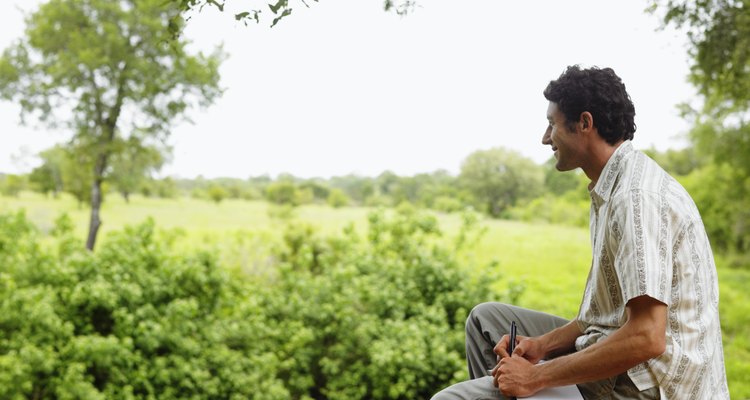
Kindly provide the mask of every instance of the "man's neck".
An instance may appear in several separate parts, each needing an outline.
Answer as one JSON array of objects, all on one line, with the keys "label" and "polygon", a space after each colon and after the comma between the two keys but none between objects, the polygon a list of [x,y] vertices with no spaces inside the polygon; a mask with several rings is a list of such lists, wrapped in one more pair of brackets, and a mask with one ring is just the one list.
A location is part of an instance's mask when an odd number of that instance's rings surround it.
[{"label": "man's neck", "polygon": [[621,140],[612,145],[603,140],[592,143],[592,144],[590,151],[591,156],[587,165],[583,166],[582,168],[587,176],[591,181],[588,188],[592,190],[595,186],[604,168],[614,152],[625,141]]}]

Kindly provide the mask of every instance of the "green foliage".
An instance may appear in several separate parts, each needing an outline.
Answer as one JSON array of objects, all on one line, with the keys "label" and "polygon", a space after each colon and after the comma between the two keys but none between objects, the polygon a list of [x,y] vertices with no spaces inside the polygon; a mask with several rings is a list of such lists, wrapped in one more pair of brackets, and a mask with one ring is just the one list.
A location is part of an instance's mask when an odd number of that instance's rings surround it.
[{"label": "green foliage", "polygon": [[[462,241],[476,246],[456,254],[466,277],[479,276],[493,282],[492,287],[497,299],[506,299],[515,304],[570,318],[575,317],[586,278],[591,255],[588,229],[548,224],[531,224],[507,220],[485,219],[475,214],[480,225],[487,228],[486,235],[475,229],[467,231]],[[181,256],[194,253],[196,249],[208,246],[224,268],[241,269],[251,275],[253,281],[272,282],[278,270],[279,248],[276,241],[282,234],[285,224],[267,218],[268,203],[264,202],[226,201],[220,208],[204,200],[182,198],[173,200],[135,197],[128,205],[117,195],[107,203],[109,217],[103,231],[103,245],[108,241],[109,233],[152,214],[160,227],[176,227],[181,232],[163,236],[165,246],[175,242],[175,253]],[[748,398],[747,372],[750,367],[749,316],[748,274],[750,263],[747,258],[723,256],[716,252],[721,296],[721,313],[726,365],[731,398]],[[66,194],[55,200],[30,192],[22,192],[19,198],[0,197],[0,209],[9,210],[27,209],[26,214],[42,232],[56,232],[53,215],[67,211],[79,237],[85,234],[86,215],[84,211],[76,209],[74,201]],[[315,225],[318,230],[315,236],[323,239],[351,224],[364,236],[368,210],[354,207],[334,209],[326,205],[304,205],[296,208],[298,214],[297,221]],[[471,226],[462,221],[467,214],[436,214],[444,237],[455,237],[457,243],[463,226]],[[51,254],[59,253],[57,240],[44,237],[43,242],[48,245]],[[485,272],[497,269],[514,273],[504,273],[499,282]],[[83,244],[72,236],[72,248],[78,252]],[[584,186],[574,193],[584,200],[588,196]],[[0,372],[20,367],[1,364]],[[464,370],[454,381],[467,378]],[[10,265],[16,261],[0,261],[0,265]],[[0,231],[0,241],[10,235]],[[39,254],[33,248],[29,248],[32,255]],[[519,298],[517,291],[526,288]]]},{"label": "green foliage", "polygon": [[24,189],[26,185],[26,181],[24,176],[12,174],[8,174],[0,176],[0,193],[5,196],[10,196],[17,197],[20,192]]},{"label": "green foliage", "polygon": [[704,165],[705,161],[701,155],[697,154],[695,147],[691,146],[678,150],[670,149],[660,152],[653,148],[643,151],[655,161],[672,176],[685,176]]},{"label": "green foliage", "polygon": [[513,219],[532,222],[544,222],[574,226],[587,227],[589,223],[589,213],[590,201],[584,200],[577,200],[564,197],[558,197],[550,195],[546,195],[535,199],[523,205],[515,207],[508,211],[508,215]]},{"label": "green foliage", "polygon": [[[750,398],[750,383],[747,379],[750,373],[750,304],[747,289],[750,284],[750,263],[746,262],[740,269],[718,268],[721,298],[720,307],[720,312],[724,346],[725,362],[731,397],[738,399],[745,399]],[[716,261],[720,266],[727,262],[720,256]]]},{"label": "green foliage", "polygon": [[490,298],[489,279],[469,276],[458,264],[451,249],[440,244],[440,232],[435,218],[406,208],[390,218],[383,212],[370,214],[368,233],[364,238],[349,228],[342,237],[322,238],[310,226],[294,225],[286,232],[280,258],[279,290],[289,296],[272,299],[266,307],[273,319],[295,322],[290,330],[296,337],[284,349],[288,362],[281,367],[284,375],[289,375],[289,385],[293,398],[320,397],[335,399],[367,398],[400,399],[425,398],[454,379],[463,369],[463,325],[466,314],[473,305]]},{"label": "green foliage", "polygon": [[112,145],[119,147],[114,153],[111,160],[111,171],[108,178],[112,185],[123,197],[128,202],[130,195],[136,192],[147,182],[147,178],[154,172],[158,171],[164,163],[164,154],[168,151],[153,145],[147,145],[144,139],[136,136],[132,136],[125,140],[118,140]]},{"label": "green foliage", "polygon": [[272,203],[280,205],[287,204],[293,206],[298,205],[297,186],[291,181],[284,180],[272,183],[266,189],[266,198]]},{"label": "green foliage", "polygon": [[[258,1],[250,3],[253,5],[243,5],[242,9],[237,9],[232,12],[234,20],[242,22],[246,25],[251,22],[260,23],[262,19],[267,20],[264,16],[263,11],[266,6],[271,13],[268,18],[272,18],[270,22],[270,27],[274,27],[278,23],[284,18],[291,15],[293,9],[292,5],[289,0],[276,0],[275,3],[266,3]],[[169,0],[173,3],[177,5],[180,10],[187,12],[194,10],[202,11],[205,6],[211,6],[222,12],[225,12],[226,0]],[[413,11],[417,4],[415,0],[383,0],[383,7],[385,11],[394,11],[399,15],[405,15]],[[181,32],[182,21],[176,16],[170,25],[169,29],[172,34],[176,36]],[[309,7],[308,3],[304,0],[299,0],[296,2],[291,2]],[[317,2],[320,0],[312,0]]]},{"label": "green foliage", "polygon": [[330,180],[330,186],[333,188],[337,188],[342,190],[354,201],[361,204],[364,204],[368,198],[376,194],[375,187],[372,179],[355,175],[345,175],[347,176],[333,177]]},{"label": "green foliage", "polygon": [[284,221],[289,221],[293,219],[297,216],[297,212],[296,207],[290,204],[281,204],[279,205],[273,204],[268,207],[268,215],[271,220]]},{"label": "green foliage", "polygon": [[[132,143],[122,146],[125,137],[144,148],[145,139],[163,139],[169,135],[171,122],[185,115],[193,105],[208,105],[220,94],[218,69],[223,54],[191,56],[186,52],[186,41],[172,40],[167,26],[179,13],[179,9],[160,0],[52,0],[44,3],[28,17],[25,36],[4,51],[0,61],[0,97],[20,104],[23,121],[30,117],[50,127],[62,126],[70,131],[72,138],[66,145],[80,166],[87,166],[91,178],[84,181],[89,185],[92,211],[87,247],[93,249],[100,224],[99,215],[102,199],[102,185],[112,164]],[[132,169],[131,157],[122,156],[120,161]],[[125,109],[128,114],[128,125],[120,119]]]},{"label": "green foliage", "polygon": [[179,190],[175,181],[170,176],[162,179],[146,179],[140,186],[140,192],[145,196],[149,197],[153,196],[167,199],[179,197]]},{"label": "green foliage", "polygon": [[350,200],[346,194],[340,189],[332,189],[329,194],[327,199],[327,203],[332,207],[337,208],[343,207],[349,205]]},{"label": "green foliage", "polygon": [[686,29],[691,46],[690,53],[693,59],[691,70],[691,80],[705,97],[711,109],[716,106],[747,110],[750,99],[750,54],[747,50],[750,46],[750,2],[746,0],[716,0],[708,1],[686,0],[653,0],[652,10],[661,10],[664,24],[670,24]]},{"label": "green foliage", "polygon": [[540,167],[531,160],[514,151],[501,148],[477,151],[469,155],[462,164],[459,182],[470,191],[478,203],[479,208],[494,217],[499,217],[507,209],[513,206],[520,200],[533,198],[542,193],[543,173]]},{"label": "green foliage", "polygon": [[[712,240],[722,248],[732,252],[743,253],[749,248],[750,228],[746,209],[750,208],[748,178],[750,174],[750,125],[747,120],[750,104],[750,0],[719,0],[709,1],[680,0],[653,0],[653,9],[662,11],[664,25],[672,24],[687,31],[691,47],[689,53],[693,61],[689,78],[703,96],[702,109],[694,110],[688,105],[683,105],[683,114],[692,119],[693,127],[690,133],[697,154],[716,164],[695,172],[693,177],[688,179],[692,187],[691,192],[699,193],[696,202],[704,213],[704,219]],[[703,187],[698,181],[698,177],[717,179],[703,181]]]},{"label": "green foliage", "polygon": [[208,188],[207,194],[209,198],[217,204],[224,200],[227,197],[228,193],[223,187],[217,185],[213,185]]},{"label": "green foliage", "polygon": [[580,175],[583,175],[582,171],[578,170],[560,172],[555,167],[557,161],[553,156],[545,162],[543,166],[544,170],[544,185],[548,192],[554,195],[561,195],[572,190],[579,188]]},{"label": "green foliage", "polygon": [[39,156],[43,164],[32,172],[31,177],[38,184],[41,191],[63,191],[71,194],[78,200],[79,204],[89,203],[91,199],[92,167],[91,160],[88,154],[73,152],[70,148],[57,145],[41,152]]},{"label": "green foliage", "polygon": [[29,181],[33,189],[34,190],[47,195],[51,192],[55,198],[62,190],[62,180],[60,171],[55,169],[50,165],[46,163],[34,168],[29,175]]},{"label": "green foliage", "polygon": [[438,211],[447,212],[454,212],[462,210],[464,206],[461,201],[453,197],[445,196],[439,196],[433,200],[432,208]]},{"label": "green foliage", "polygon": [[278,263],[271,275],[247,275],[219,266],[212,247],[187,251],[171,248],[169,236],[162,237],[150,221],[111,235],[94,254],[70,241],[72,223],[66,215],[58,219],[54,234],[59,246],[52,250],[40,245],[36,231],[22,213],[0,216],[0,367],[0,398],[176,399],[181,398],[280,399],[296,398],[367,399],[423,399],[463,374],[463,323],[468,310],[478,302],[489,300],[492,277],[471,275],[455,258],[471,244],[477,219],[469,219],[456,246],[447,246],[435,218],[406,207],[392,217],[383,212],[371,214],[369,232],[363,236],[348,228],[340,235],[322,237],[307,225],[290,225],[273,255]]},{"label": "green foliage", "polygon": [[329,197],[331,190],[325,181],[318,179],[314,179],[303,182],[299,185],[301,190],[309,190],[312,194],[312,200],[317,201],[325,202]]},{"label": "green foliage", "polygon": [[[170,399],[183,398],[241,398],[286,399],[289,395],[281,380],[274,378],[279,361],[272,349],[264,347],[275,323],[266,319],[257,299],[262,290],[247,279],[220,268],[208,251],[197,251],[190,254],[177,254],[157,238],[153,223],[149,222],[114,235],[95,255],[80,248],[54,257],[39,246],[34,228],[19,214],[0,217],[1,244],[0,249],[0,330],[0,398]],[[59,236],[64,238],[66,223],[61,219]]]},{"label": "green foliage", "polygon": [[704,167],[693,172],[681,181],[693,198],[700,211],[703,221],[712,244],[717,249],[733,252],[746,253],[750,248],[750,209],[748,208],[747,197],[750,192],[750,180],[742,171],[732,167],[728,163],[718,164],[711,163]]}]

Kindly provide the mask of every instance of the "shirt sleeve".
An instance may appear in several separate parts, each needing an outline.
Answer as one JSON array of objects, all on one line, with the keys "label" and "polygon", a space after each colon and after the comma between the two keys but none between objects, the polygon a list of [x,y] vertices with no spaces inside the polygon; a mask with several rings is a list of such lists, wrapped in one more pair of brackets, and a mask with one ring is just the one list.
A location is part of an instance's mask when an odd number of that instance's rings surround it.
[{"label": "shirt sleeve", "polygon": [[651,192],[635,189],[623,194],[613,201],[608,229],[608,244],[614,257],[614,268],[619,279],[622,298],[625,304],[631,299],[645,295],[669,305],[672,276],[672,254],[669,237],[669,206],[663,196]]}]

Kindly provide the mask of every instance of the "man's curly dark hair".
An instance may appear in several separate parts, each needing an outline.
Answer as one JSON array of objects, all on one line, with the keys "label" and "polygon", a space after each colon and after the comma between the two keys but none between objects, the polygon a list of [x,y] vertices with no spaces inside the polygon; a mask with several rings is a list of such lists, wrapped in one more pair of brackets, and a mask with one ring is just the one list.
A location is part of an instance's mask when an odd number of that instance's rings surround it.
[{"label": "man's curly dark hair", "polygon": [[558,108],[565,116],[568,129],[573,130],[575,125],[579,120],[581,113],[588,111],[593,117],[594,126],[598,129],[599,135],[612,145],[621,140],[628,140],[633,139],[636,126],[634,122],[635,110],[631,99],[622,81],[610,67],[601,69],[596,67],[583,69],[575,65],[568,67],[564,73],[556,80],[551,81],[544,91],[544,95],[546,99],[557,104]]}]

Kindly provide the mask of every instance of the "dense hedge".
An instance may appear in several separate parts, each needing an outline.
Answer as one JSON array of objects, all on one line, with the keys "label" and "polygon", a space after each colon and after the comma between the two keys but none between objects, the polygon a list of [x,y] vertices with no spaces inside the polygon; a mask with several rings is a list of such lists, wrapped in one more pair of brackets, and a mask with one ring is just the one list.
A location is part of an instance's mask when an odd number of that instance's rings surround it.
[{"label": "dense hedge", "polygon": [[179,252],[147,222],[111,235],[93,255],[79,248],[66,218],[58,219],[53,245],[42,244],[38,232],[21,213],[0,216],[0,398],[5,399],[386,399],[427,398],[438,388],[466,375],[463,358],[463,320],[472,305],[491,298],[489,287],[494,278],[478,279],[458,260],[467,235],[476,234],[470,218],[455,247],[441,237],[435,218],[407,211],[390,216],[380,212],[371,215],[367,235],[358,235],[353,228],[332,237],[320,237],[308,226],[292,225],[274,251],[275,269],[268,275],[245,274],[217,265],[218,255],[209,248]]}]

